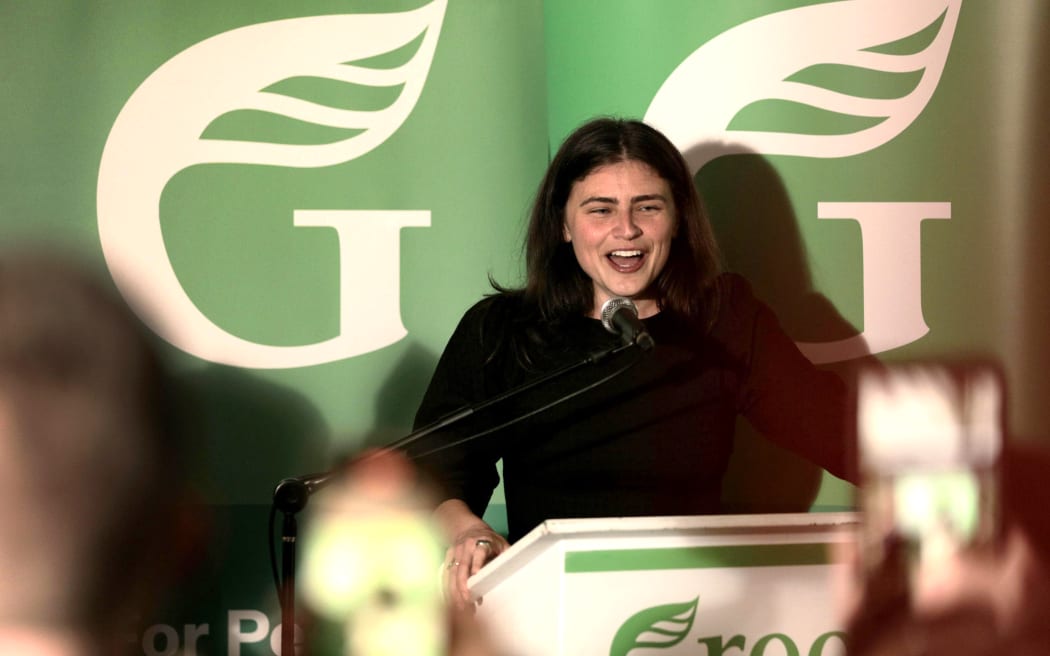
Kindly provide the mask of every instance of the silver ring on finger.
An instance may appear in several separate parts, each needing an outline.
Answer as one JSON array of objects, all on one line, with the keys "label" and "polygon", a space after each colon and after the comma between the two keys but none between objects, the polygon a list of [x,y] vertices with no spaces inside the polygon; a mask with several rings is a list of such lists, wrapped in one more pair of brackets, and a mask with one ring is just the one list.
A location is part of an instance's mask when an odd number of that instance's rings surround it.
[{"label": "silver ring on finger", "polygon": [[458,567],[461,563],[457,560],[453,560],[448,564],[447,568],[451,570],[452,569]]},{"label": "silver ring on finger", "polygon": [[475,543],[475,547],[483,547],[491,549],[492,545],[491,541],[487,539],[478,539]]}]

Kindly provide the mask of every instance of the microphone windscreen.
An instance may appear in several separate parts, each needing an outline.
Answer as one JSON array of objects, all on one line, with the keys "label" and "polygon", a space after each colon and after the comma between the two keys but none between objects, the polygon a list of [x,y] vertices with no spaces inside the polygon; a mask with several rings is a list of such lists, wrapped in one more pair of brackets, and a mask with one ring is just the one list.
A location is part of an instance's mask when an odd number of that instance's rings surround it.
[{"label": "microphone windscreen", "polygon": [[601,319],[603,327],[611,333],[619,335],[622,331],[612,323],[613,317],[619,310],[624,309],[629,310],[636,318],[638,315],[637,309],[631,300],[621,297],[614,297],[606,301],[601,308]]}]

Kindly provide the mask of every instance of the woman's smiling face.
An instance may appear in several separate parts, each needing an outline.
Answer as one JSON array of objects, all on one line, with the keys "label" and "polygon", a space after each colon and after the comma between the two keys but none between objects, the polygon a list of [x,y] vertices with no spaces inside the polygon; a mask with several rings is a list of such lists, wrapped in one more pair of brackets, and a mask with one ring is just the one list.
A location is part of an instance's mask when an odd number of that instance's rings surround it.
[{"label": "woman's smiling face", "polygon": [[598,317],[602,303],[613,297],[626,297],[634,301],[640,317],[644,318],[657,313],[660,309],[651,294],[651,286],[667,263],[676,226],[676,214],[669,184],[646,164],[634,159],[598,167],[574,184],[565,207],[564,239],[571,243],[578,263],[592,281],[594,288],[594,303],[590,316]]}]

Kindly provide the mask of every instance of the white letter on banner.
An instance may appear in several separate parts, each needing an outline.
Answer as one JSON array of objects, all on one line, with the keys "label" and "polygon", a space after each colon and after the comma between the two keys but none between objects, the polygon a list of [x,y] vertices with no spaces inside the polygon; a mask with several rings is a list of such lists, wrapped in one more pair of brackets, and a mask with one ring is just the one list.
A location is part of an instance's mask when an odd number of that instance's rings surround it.
[{"label": "white letter on banner", "polygon": [[[143,635],[142,642],[143,653],[147,656],[173,656],[178,652],[179,646],[179,637],[173,626],[162,624],[155,624],[148,628]],[[163,647],[158,648],[157,644],[159,636],[163,638]]]},{"label": "white letter on banner", "polygon": [[208,636],[210,629],[207,623],[198,625],[188,624],[184,624],[184,629],[182,651],[182,656],[198,656],[198,640],[204,636]]},{"label": "white letter on banner", "polygon": [[[316,361],[322,362],[340,359],[367,352],[392,343],[407,334],[400,317],[400,228],[405,227],[425,227],[430,225],[430,211],[297,210],[293,216],[296,227],[329,227],[335,229],[339,239],[340,261],[340,334],[326,347]],[[327,343],[313,345],[319,347]]]},{"label": "white letter on banner", "polygon": [[[270,646],[272,653],[276,656],[283,656],[282,650],[283,636],[283,624],[278,624],[270,636]],[[299,625],[295,624],[293,628],[293,638],[294,656],[299,654],[304,645],[302,631]]]},{"label": "white letter on banner", "polygon": [[846,360],[882,352],[911,343],[926,334],[929,329],[923,317],[921,297],[921,256],[920,223],[926,219],[951,219],[951,204],[947,202],[820,202],[817,211],[819,219],[854,219],[860,224],[862,236],[864,330],[860,335],[844,340],[815,343],[798,342],[799,349],[813,362],[819,364]]},{"label": "white letter on banner", "polygon": [[[257,610],[248,609],[246,610],[230,610],[228,616],[228,645],[227,656],[241,656],[241,644],[261,642],[266,639],[269,633],[269,620],[265,614]],[[242,623],[247,621],[255,624],[255,629],[242,633],[241,628]]]}]

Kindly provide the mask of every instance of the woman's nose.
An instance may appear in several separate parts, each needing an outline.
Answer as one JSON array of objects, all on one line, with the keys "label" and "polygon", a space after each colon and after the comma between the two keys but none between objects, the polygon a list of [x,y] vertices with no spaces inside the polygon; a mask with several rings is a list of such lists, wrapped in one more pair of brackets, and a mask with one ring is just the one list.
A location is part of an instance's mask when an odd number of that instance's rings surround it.
[{"label": "woman's nose", "polygon": [[614,237],[622,239],[632,239],[636,238],[642,234],[642,230],[634,220],[631,212],[625,212],[620,217],[614,228]]}]

